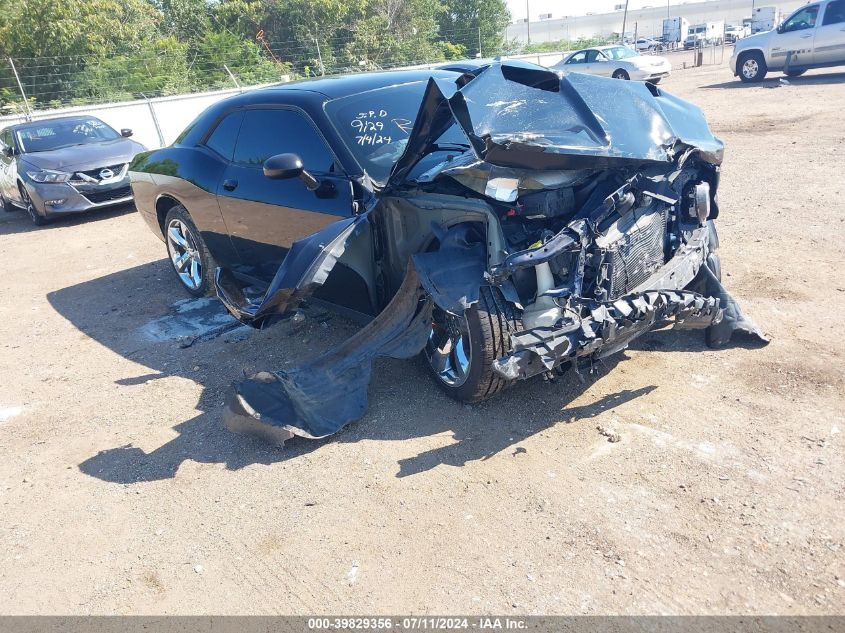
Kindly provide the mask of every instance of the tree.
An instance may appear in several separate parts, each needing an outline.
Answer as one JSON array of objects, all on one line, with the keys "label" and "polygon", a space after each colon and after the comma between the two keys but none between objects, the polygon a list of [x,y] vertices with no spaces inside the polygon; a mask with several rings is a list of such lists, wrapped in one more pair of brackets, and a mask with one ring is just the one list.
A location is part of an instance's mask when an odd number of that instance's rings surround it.
[{"label": "tree", "polygon": [[163,16],[162,31],[167,35],[174,37],[183,42],[191,42],[198,41],[210,28],[210,21],[211,9],[207,0],[152,0],[153,4],[157,7]]},{"label": "tree", "polygon": [[440,36],[453,43],[463,45],[471,57],[479,53],[485,56],[497,55],[504,44],[504,31],[511,18],[505,0],[443,0],[444,10],[440,16]]},{"label": "tree", "polygon": [[224,68],[228,67],[241,85],[252,85],[279,81],[281,76],[290,72],[290,64],[279,64],[268,58],[254,41],[245,40],[232,33],[227,32],[207,33],[197,44],[194,53],[188,55],[195,79],[194,83],[204,89],[231,86],[231,80]]},{"label": "tree", "polygon": [[437,18],[444,8],[439,0],[372,0],[362,16],[354,23],[351,39],[344,48],[344,55],[348,63],[370,69],[384,68],[426,62],[444,60],[443,47],[438,42],[438,25]]},{"label": "tree", "polygon": [[[112,54],[125,54],[146,48],[156,38],[160,16],[146,0],[87,0],[83,2],[56,2],[52,0],[28,0],[24,2],[6,0],[0,7],[0,54],[4,57],[15,57],[18,71],[29,95],[41,101],[69,101],[74,95],[74,81],[92,60]],[[10,71],[4,63],[0,81],[3,87],[16,86]]]},{"label": "tree", "polygon": [[[475,55],[480,49],[487,56],[500,53],[509,16],[503,0],[89,0],[66,2],[51,0],[0,0],[0,56],[14,58],[26,92],[39,106],[129,98],[217,88],[231,84],[226,67],[245,85],[277,81],[284,74],[314,75],[426,63]],[[15,107],[20,104],[19,90],[10,67],[0,61],[0,108]]]}]

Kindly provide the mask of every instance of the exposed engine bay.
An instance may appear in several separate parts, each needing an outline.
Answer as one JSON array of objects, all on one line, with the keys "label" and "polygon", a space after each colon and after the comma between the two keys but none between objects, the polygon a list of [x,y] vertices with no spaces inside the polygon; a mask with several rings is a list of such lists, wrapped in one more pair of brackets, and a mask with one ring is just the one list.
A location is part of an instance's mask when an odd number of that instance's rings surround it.
[{"label": "exposed engine bay", "polygon": [[[461,87],[431,81],[412,133],[388,181],[360,216],[332,224],[316,238],[296,242],[264,297],[249,299],[225,270],[218,273],[218,293],[232,314],[254,326],[295,309],[329,274],[338,261],[368,276],[384,307],[368,325],[340,347],[294,370],[264,372],[237,385],[226,416],[229,429],[260,433],[278,442],[292,436],[325,437],[365,413],[373,359],[379,356],[409,358],[423,351],[446,391],[455,398],[471,402],[490,397],[516,380],[580,369],[625,347],[638,335],[664,325],[705,330],[708,345],[724,345],[736,330],[767,340],[722,285],[715,225],[722,145],[708,130],[699,110],[649,86],[577,75],[564,78],[529,66],[495,64]],[[470,144],[421,171],[420,158],[430,155],[443,131],[457,122]]]}]

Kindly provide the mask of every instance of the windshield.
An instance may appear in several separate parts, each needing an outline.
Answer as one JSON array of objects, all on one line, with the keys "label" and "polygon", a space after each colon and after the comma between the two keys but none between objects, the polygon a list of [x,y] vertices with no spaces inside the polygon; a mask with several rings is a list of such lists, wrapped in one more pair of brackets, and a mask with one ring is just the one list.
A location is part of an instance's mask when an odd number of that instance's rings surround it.
[{"label": "windshield", "polygon": [[[416,118],[426,88],[427,82],[414,82],[406,84],[378,89],[345,97],[328,102],[325,107],[326,113],[339,133],[343,141],[370,177],[378,183],[383,184],[387,181],[393,166],[403,153]],[[467,139],[453,124],[438,140],[441,150],[454,152],[470,148]]]},{"label": "windshield", "polygon": [[619,60],[632,57],[637,56],[637,53],[627,47],[621,46],[617,46],[612,48],[602,49],[602,53],[609,58],[615,60]]},{"label": "windshield", "polygon": [[116,131],[98,119],[91,117],[81,117],[57,120],[36,122],[19,128],[15,132],[22,152],[27,153],[50,151],[67,147],[113,140],[121,138]]}]

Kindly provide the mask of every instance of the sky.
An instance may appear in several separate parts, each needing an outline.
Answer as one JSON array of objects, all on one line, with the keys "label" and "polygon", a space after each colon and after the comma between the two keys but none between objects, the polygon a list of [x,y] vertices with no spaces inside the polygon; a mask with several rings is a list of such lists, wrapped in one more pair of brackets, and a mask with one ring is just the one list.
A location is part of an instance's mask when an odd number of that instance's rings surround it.
[{"label": "sky", "polygon": [[[611,12],[616,4],[624,4],[625,0],[528,0],[532,21],[537,21],[540,13],[552,13],[554,19],[568,15],[584,15],[589,12],[598,13]],[[526,14],[526,0],[507,0],[513,20],[524,18]],[[665,5],[667,0],[630,0],[628,9],[638,9],[647,6]],[[670,0],[671,4],[680,4],[680,0]]]}]

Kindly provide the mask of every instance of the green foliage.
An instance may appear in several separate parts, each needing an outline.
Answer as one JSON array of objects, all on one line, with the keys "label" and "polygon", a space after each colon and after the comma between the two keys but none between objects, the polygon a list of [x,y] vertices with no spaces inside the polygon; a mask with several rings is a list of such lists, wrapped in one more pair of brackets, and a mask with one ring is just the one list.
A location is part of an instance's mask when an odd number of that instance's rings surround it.
[{"label": "green foliage", "polygon": [[[503,34],[509,18],[505,0],[76,0],[69,2],[53,0],[0,0],[0,56],[14,59],[27,95],[40,107],[173,94],[232,86],[227,67],[243,86],[274,82],[291,75],[308,76],[462,59],[475,56],[479,50],[487,57],[506,50]],[[10,66],[0,60],[0,109],[22,108],[22,100]]]},{"label": "green foliage", "polygon": [[560,52],[577,50],[579,49],[605,45],[613,42],[612,38],[606,38],[594,37],[592,38],[580,38],[576,40],[561,40],[542,42],[534,42],[529,45],[521,46],[521,52],[528,53]]},{"label": "green foliage", "polygon": [[485,58],[499,53],[504,43],[504,31],[509,21],[510,17],[505,0],[443,0],[444,9],[439,18],[442,32],[446,40],[464,46],[471,58],[480,53]]}]

